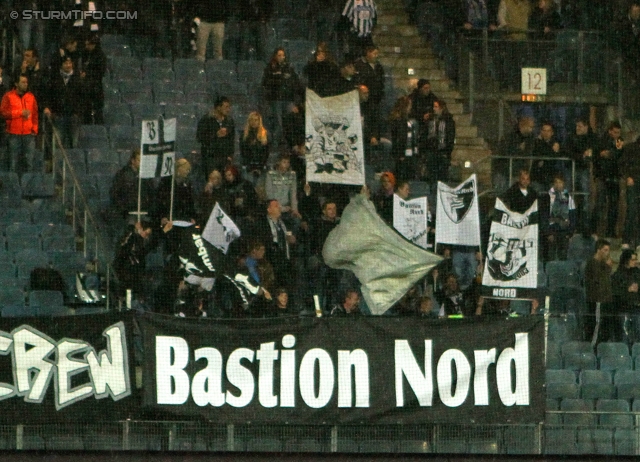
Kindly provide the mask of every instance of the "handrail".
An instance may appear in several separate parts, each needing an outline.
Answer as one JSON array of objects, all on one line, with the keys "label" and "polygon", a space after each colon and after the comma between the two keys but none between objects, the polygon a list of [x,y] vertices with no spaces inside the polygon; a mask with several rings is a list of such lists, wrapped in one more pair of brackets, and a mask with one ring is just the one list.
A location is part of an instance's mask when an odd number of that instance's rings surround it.
[{"label": "handrail", "polygon": [[[92,213],[89,207],[88,202],[80,184],[74,168],[62,143],[60,135],[50,116],[44,116],[45,126],[50,128],[51,132],[50,144],[52,156],[52,171],[54,186],[56,183],[56,156],[60,155],[62,159],[62,202],[63,208],[66,207],[66,200],[67,171],[70,175],[73,188],[71,209],[72,211],[72,225],[75,233],[77,228],[76,223],[76,213],[80,207],[83,212],[83,251],[85,258],[87,257],[88,243],[87,229],[90,224],[95,234],[95,249],[93,261],[96,273],[98,273],[99,267],[99,259],[100,249],[104,250],[109,249],[104,244],[99,232],[99,225]],[[110,309],[110,301],[111,277],[117,282],[117,278],[111,264],[107,258],[105,276],[106,274],[106,308]],[[44,136],[44,142],[49,141],[48,137]]]}]

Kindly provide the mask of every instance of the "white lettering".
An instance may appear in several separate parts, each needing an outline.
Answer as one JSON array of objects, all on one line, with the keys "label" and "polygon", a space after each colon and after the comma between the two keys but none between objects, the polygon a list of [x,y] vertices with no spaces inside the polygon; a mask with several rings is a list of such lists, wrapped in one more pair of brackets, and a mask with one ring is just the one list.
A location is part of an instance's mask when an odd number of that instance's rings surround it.
[{"label": "white lettering", "polygon": [[189,347],[186,341],[180,337],[156,336],[156,382],[157,404],[183,404],[188,400],[190,386],[188,374],[184,370],[188,363],[189,357]]},{"label": "white lettering", "polygon": [[195,374],[191,385],[192,397],[196,405],[201,407],[208,405],[219,407],[225,403],[225,394],[222,390],[222,386],[221,382],[223,362],[221,353],[216,348],[201,348],[195,350],[195,360],[206,359],[207,363],[206,367]]},{"label": "white lettering", "polygon": [[[529,358],[528,333],[515,333],[515,348],[507,348],[503,350],[498,359],[496,369],[498,390],[500,398],[505,406],[522,405],[529,405],[530,398],[529,393]],[[512,386],[513,379],[511,371],[511,366],[512,360],[515,364],[515,391]]]},{"label": "white lettering", "polygon": [[[334,372],[334,367],[330,355],[324,350],[319,348],[315,348],[308,351],[301,360],[299,382],[300,392],[303,399],[308,406],[312,408],[321,408],[328,404],[332,396],[335,381]],[[319,383],[317,396],[315,392],[315,384],[316,380],[315,367],[317,361],[319,368],[318,381]]]},{"label": "white lettering", "polygon": [[[295,372],[296,374],[295,362],[296,352],[292,350],[282,350],[281,355],[280,386],[280,407],[295,407]],[[283,348],[294,348],[296,340],[293,335],[288,334],[283,336],[282,343]]]},{"label": "white lettering", "polygon": [[338,407],[352,407],[352,376],[351,371],[355,368],[355,407],[369,407],[369,365],[367,353],[360,349],[351,351],[339,350],[338,353]]},{"label": "white lettering", "polygon": [[394,353],[395,365],[396,404],[399,408],[404,406],[403,376],[406,378],[417,399],[420,406],[431,406],[433,395],[432,358],[432,340],[424,340],[425,347],[424,364],[424,375],[418,365],[407,340],[395,340],[395,349]]},{"label": "white lettering", "polygon": [[495,363],[496,359],[496,349],[492,348],[491,350],[475,350],[474,353],[475,366],[474,383],[474,404],[477,405],[485,406],[489,405],[489,394],[488,373],[488,369],[491,364]]},{"label": "white lettering", "polygon": [[65,340],[58,344],[57,373],[57,380],[56,407],[58,410],[64,407],[89,396],[94,393],[94,389],[91,383],[76,387],[73,391],[71,388],[71,380],[72,376],[80,372],[88,369],[89,365],[84,361],[78,361],[70,358],[70,355],[89,350],[90,346],[84,342]]},{"label": "white lettering", "polygon": [[273,393],[274,370],[274,361],[278,360],[279,354],[278,350],[275,350],[275,342],[261,344],[260,348],[257,352],[256,359],[261,362],[259,366],[258,387],[259,391],[258,394],[260,404],[264,407],[269,408],[277,406],[278,402],[278,397]]},{"label": "white lettering", "polygon": [[227,361],[226,370],[227,377],[230,383],[239,389],[240,393],[237,397],[230,391],[226,391],[226,400],[228,404],[234,407],[244,407],[248,405],[253,398],[255,387],[253,374],[241,364],[242,359],[246,359],[252,363],[254,359],[254,351],[246,348],[238,348],[231,353]]},{"label": "white lettering", "polygon": [[[21,327],[13,333],[14,345],[14,368],[18,392],[21,396],[25,396],[25,402],[41,403],[43,399],[48,385],[53,373],[54,364],[51,360],[46,359],[55,348],[55,344],[50,340],[42,336],[35,332],[31,331],[29,327]],[[27,345],[32,347],[27,351]]]},{"label": "white lettering", "polygon": [[[467,397],[470,385],[471,371],[470,363],[462,351],[455,349],[451,349],[444,352],[438,361],[437,370],[437,379],[439,395],[442,403],[449,407],[457,407],[464,403]],[[457,379],[454,391],[453,389],[453,376],[452,371],[454,363],[455,365]]]},{"label": "white lettering", "polygon": [[131,391],[125,329],[124,323],[120,322],[105,330],[103,334],[107,339],[107,347],[106,351],[101,351],[97,356],[93,348],[86,357],[89,367],[89,372],[93,382],[95,389],[96,398],[100,399],[110,395],[114,402],[130,395]]}]

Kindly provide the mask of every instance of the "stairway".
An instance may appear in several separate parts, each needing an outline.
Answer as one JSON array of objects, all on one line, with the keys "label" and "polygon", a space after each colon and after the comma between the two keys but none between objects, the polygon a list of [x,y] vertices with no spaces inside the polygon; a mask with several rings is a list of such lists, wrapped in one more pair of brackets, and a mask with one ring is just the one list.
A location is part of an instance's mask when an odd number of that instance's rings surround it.
[{"label": "stairway", "polygon": [[373,34],[374,43],[380,48],[380,61],[390,76],[397,95],[409,94],[416,87],[418,79],[425,78],[430,80],[433,93],[446,101],[448,109],[453,115],[456,122],[456,144],[452,156],[452,161],[460,166],[460,180],[476,172],[482,189],[489,188],[491,183],[490,163],[488,158],[491,152],[485,140],[478,136],[477,127],[473,124],[471,114],[465,112],[462,95],[454,89],[453,84],[445,75],[443,62],[432,53],[428,44],[424,42],[415,26],[409,23],[402,0],[377,0],[378,22]]}]

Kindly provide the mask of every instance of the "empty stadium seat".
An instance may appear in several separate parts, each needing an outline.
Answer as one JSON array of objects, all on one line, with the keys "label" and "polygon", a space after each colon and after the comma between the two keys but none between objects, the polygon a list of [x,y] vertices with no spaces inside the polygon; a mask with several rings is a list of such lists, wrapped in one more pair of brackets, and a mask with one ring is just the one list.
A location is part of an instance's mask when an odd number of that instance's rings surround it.
[{"label": "empty stadium seat", "polygon": [[636,455],[637,451],[638,443],[637,433],[635,429],[617,428],[614,433],[614,451],[616,455]]},{"label": "empty stadium seat", "polygon": [[241,82],[244,82],[256,84],[260,84],[264,72],[265,66],[264,62],[258,61],[239,61],[237,65],[238,80]]},{"label": "empty stadium seat", "polygon": [[588,370],[597,369],[597,361],[595,355],[592,353],[574,353],[564,357],[564,368],[574,370]]},{"label": "empty stadium seat", "polygon": [[204,79],[206,75],[204,69],[204,63],[198,60],[191,58],[179,58],[174,61],[173,66],[175,77],[177,81],[184,81]]},{"label": "empty stadium seat", "polygon": [[637,342],[633,344],[631,351],[632,357],[635,358],[639,356],[640,356],[640,342]]},{"label": "empty stadium seat", "polygon": [[[628,401],[620,399],[600,399],[596,404],[596,411],[605,412],[612,412],[612,414],[603,414],[599,415],[599,423],[601,426],[624,427],[633,427],[634,420],[633,416],[629,412],[630,410]],[[627,413],[625,414],[619,414],[621,413]]]},{"label": "empty stadium seat", "polygon": [[307,40],[297,40],[284,40],[283,44],[289,63],[303,65],[312,59],[315,48],[313,41]]},{"label": "empty stadium seat", "polygon": [[612,455],[614,454],[613,445],[613,433],[611,429],[599,428],[579,428],[577,431],[577,443],[578,451],[583,454],[593,454]]},{"label": "empty stadium seat", "polygon": [[205,62],[205,71],[208,81],[212,82],[220,80],[221,81],[237,80],[237,74],[235,62],[228,60],[210,60]]},{"label": "empty stadium seat", "polygon": [[0,306],[10,306],[8,305],[20,306],[25,304],[25,295],[24,291],[18,288],[12,287],[2,287],[0,290]]},{"label": "empty stadium seat", "polygon": [[629,355],[629,350],[628,346],[624,343],[620,342],[602,342],[597,345],[597,355],[599,359],[604,356],[615,355]]},{"label": "empty stadium seat", "polygon": [[49,266],[49,256],[44,252],[36,249],[30,248],[21,250],[15,253],[15,259],[19,278],[28,280],[30,276],[31,272],[34,268],[45,268]]},{"label": "empty stadium seat", "polygon": [[594,403],[592,400],[574,399],[562,399],[560,406],[560,411],[566,411],[579,412],[577,413],[567,413],[563,415],[563,420],[565,425],[570,425],[591,426],[595,424],[595,416],[592,412],[594,409]]},{"label": "empty stadium seat", "polygon": [[564,288],[572,287],[573,288],[581,288],[581,279],[578,267],[573,261],[550,261],[545,266],[545,272],[547,275],[549,283],[549,287],[552,289],[557,287]]},{"label": "empty stadium seat", "polygon": [[154,92],[154,100],[156,104],[161,104],[165,105],[170,104],[178,104],[186,101],[185,96],[183,92],[179,90],[169,90],[167,91],[160,91]]},{"label": "empty stadium seat", "polygon": [[31,199],[41,197],[52,197],[54,194],[54,182],[53,175],[44,173],[34,172],[26,172],[21,179],[21,185],[23,197]]},{"label": "empty stadium seat", "polygon": [[622,354],[616,355],[610,354],[612,355],[606,355],[599,358],[599,369],[605,371],[630,370],[632,369],[632,361],[631,357],[627,354]]},{"label": "empty stadium seat", "polygon": [[5,204],[10,204],[14,203],[16,206],[20,204],[20,200],[22,196],[22,193],[18,176],[15,172],[0,172],[0,199],[2,199]]},{"label": "empty stadium seat", "polygon": [[[103,150],[101,149],[91,149],[86,151],[87,163],[87,167],[96,162],[103,162],[117,164],[121,163],[119,154],[116,150],[112,149]],[[111,129],[109,126],[110,140],[112,136]],[[138,140],[140,137],[140,130],[137,130],[138,136]]]},{"label": "empty stadium seat", "polygon": [[5,208],[4,210],[0,210],[0,223],[7,225],[14,223],[30,223],[32,220],[31,210],[25,207],[19,207],[17,208]]},{"label": "empty stadium seat", "polygon": [[11,305],[3,306],[1,310],[1,317],[34,317],[37,315],[36,312],[35,307],[28,307],[23,304],[16,305]]},{"label": "empty stadium seat", "polygon": [[545,371],[546,395],[548,399],[577,398],[579,397],[580,388],[576,381],[576,376],[574,372],[569,370],[556,370],[548,369]]},{"label": "empty stadium seat", "polygon": [[136,127],[129,125],[112,125],[109,127],[110,137],[110,145],[112,149],[119,150],[131,150],[140,146],[141,127]]},{"label": "empty stadium seat", "polygon": [[9,252],[14,252],[25,249],[41,249],[41,244],[40,235],[41,229],[39,225],[23,223],[15,223],[8,226],[5,230],[7,241],[7,247]]},{"label": "empty stadium seat", "polygon": [[620,370],[614,374],[614,383],[617,389],[617,395],[618,399],[624,399],[628,400],[640,398],[640,371]]},{"label": "empty stadium seat", "polygon": [[141,67],[141,63],[139,59],[134,57],[124,56],[116,56],[111,59],[110,63],[110,67],[113,74],[126,74],[129,72],[133,72],[140,71]]},{"label": "empty stadium seat", "polygon": [[132,121],[131,113],[130,108],[127,102],[123,102],[121,103],[113,103],[105,104],[104,113],[104,119],[106,125],[131,125]]},{"label": "empty stadium seat", "polygon": [[570,341],[562,344],[562,352],[563,356],[574,353],[593,353],[593,348],[590,342],[578,341]]},{"label": "empty stadium seat", "polygon": [[590,370],[585,370],[580,373],[581,397],[583,399],[612,399],[615,395],[615,388],[613,384],[611,373],[606,371]]}]

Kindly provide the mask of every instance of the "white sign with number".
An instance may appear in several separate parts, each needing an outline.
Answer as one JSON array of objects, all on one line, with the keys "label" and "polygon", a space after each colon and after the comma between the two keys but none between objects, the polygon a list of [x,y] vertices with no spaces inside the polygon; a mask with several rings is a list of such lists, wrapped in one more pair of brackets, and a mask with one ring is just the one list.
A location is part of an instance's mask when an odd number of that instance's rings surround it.
[{"label": "white sign with number", "polygon": [[524,94],[547,95],[547,68],[522,68],[521,73],[521,93]]}]

